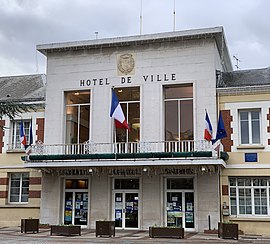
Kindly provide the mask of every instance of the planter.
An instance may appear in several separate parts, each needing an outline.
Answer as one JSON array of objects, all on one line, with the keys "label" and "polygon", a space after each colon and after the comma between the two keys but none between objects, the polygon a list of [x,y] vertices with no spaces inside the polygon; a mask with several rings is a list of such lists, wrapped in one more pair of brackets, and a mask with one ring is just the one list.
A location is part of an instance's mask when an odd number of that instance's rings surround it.
[{"label": "planter", "polygon": [[39,231],[39,219],[21,219],[21,233],[33,232],[34,234],[34,232],[38,233]]},{"label": "planter", "polygon": [[107,236],[112,237],[110,236],[115,236],[115,221],[96,221],[96,237],[99,236]]},{"label": "planter", "polygon": [[74,235],[81,235],[81,226],[73,225],[68,225],[64,226],[66,225],[61,226],[57,225],[52,225],[51,228],[51,233],[49,234],[54,235],[52,234],[59,235],[69,236]]},{"label": "planter", "polygon": [[184,238],[184,228],[178,227],[149,227],[149,237],[153,238],[157,237],[170,238]]},{"label": "planter", "polygon": [[219,238],[228,239],[237,239],[238,241],[238,224],[228,223],[218,223],[218,236]]}]

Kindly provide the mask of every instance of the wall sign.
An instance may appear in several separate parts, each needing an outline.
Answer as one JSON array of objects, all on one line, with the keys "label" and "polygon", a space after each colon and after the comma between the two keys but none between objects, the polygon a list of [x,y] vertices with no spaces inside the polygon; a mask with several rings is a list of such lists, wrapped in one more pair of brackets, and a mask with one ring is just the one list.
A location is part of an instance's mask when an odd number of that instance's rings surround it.
[{"label": "wall sign", "polygon": [[245,153],[245,162],[258,162],[257,153]]}]

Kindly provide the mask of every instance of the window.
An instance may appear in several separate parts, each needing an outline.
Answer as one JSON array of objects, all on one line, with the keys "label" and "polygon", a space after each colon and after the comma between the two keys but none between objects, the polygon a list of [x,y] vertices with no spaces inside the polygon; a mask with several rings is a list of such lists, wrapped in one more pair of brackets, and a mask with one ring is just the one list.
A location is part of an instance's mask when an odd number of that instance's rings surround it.
[{"label": "window", "polygon": [[24,147],[21,143],[20,134],[20,126],[21,122],[23,123],[24,131],[26,136],[27,144],[28,145],[29,145],[30,135],[30,121],[12,121],[12,127],[11,144],[9,145],[9,149],[24,149]]},{"label": "window", "polygon": [[240,131],[240,143],[243,144],[259,144],[261,143],[260,132],[260,110],[241,110],[239,111]]},{"label": "window", "polygon": [[119,142],[138,142],[140,139],[140,91],[139,87],[129,87],[127,88],[116,88],[115,91],[119,100],[122,109],[126,119],[129,125],[130,131],[126,129],[117,128],[116,131],[116,141]]},{"label": "window", "polygon": [[165,108],[165,140],[167,141],[194,140],[193,123],[193,88],[192,84],[184,84],[186,85],[168,86],[164,86]]},{"label": "window", "polygon": [[88,90],[86,91],[73,91],[65,93],[66,103],[66,143],[82,143],[89,140],[90,126],[90,91]]},{"label": "window", "polygon": [[26,203],[28,202],[29,190],[29,173],[11,173],[10,176],[10,181],[9,202],[12,203]]},{"label": "window", "polygon": [[139,189],[139,179],[115,179],[114,182],[114,189]]},{"label": "window", "polygon": [[231,215],[253,215],[257,216],[262,215],[270,215],[270,211],[268,206],[270,190],[269,184],[270,180],[263,178],[229,178],[230,190],[230,201]]}]

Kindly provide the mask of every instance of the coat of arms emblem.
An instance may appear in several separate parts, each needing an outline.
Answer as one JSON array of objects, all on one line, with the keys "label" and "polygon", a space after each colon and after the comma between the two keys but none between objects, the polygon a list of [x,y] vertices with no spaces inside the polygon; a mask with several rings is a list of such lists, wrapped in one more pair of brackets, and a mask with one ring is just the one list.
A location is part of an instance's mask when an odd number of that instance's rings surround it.
[{"label": "coat of arms emblem", "polygon": [[117,66],[120,73],[121,74],[127,75],[131,73],[134,69],[135,65],[135,61],[133,55],[131,54],[123,54],[119,56],[118,60],[118,64]]}]

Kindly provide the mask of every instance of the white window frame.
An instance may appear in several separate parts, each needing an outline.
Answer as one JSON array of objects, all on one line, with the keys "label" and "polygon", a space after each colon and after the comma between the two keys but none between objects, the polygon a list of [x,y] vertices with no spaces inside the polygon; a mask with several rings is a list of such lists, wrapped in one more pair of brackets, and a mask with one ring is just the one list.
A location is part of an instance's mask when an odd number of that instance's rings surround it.
[{"label": "white window frame", "polygon": [[[9,187],[8,202],[11,204],[28,204],[29,198],[29,173],[27,172],[14,172],[9,174]],[[18,174],[20,175],[19,184],[19,201],[11,201],[12,191],[12,175],[15,175],[13,174]],[[22,196],[23,196],[22,192],[23,188],[23,175],[26,174],[28,175],[28,184],[27,189],[28,187],[28,192],[27,201],[22,201]]]},{"label": "white window frame", "polygon": [[[29,142],[30,135],[30,131],[31,121],[29,120],[13,120],[12,122],[11,120],[12,126],[11,136],[10,140],[9,149],[14,150],[22,149],[22,150],[26,149],[23,147],[25,146],[21,144],[20,137],[20,123],[23,122],[23,124],[25,132],[27,143]],[[26,128],[25,123],[29,123],[29,124]]]},{"label": "white window frame", "polygon": [[[234,216],[245,217],[270,217],[270,205],[269,207],[270,199],[270,180],[269,178],[249,177],[244,177],[246,178],[240,177],[231,177],[235,179],[236,179],[236,185],[231,187],[229,183],[229,199],[230,211],[230,215]],[[250,189],[251,191],[251,214],[240,214],[239,197],[239,189]],[[262,206],[267,206],[267,214],[256,214],[255,211],[255,189],[266,189],[266,198],[267,204]],[[232,214],[231,201],[231,189],[235,187],[236,192],[236,196],[232,196],[236,198],[236,214]],[[251,185],[249,186],[238,186],[238,179],[247,179],[251,181]],[[267,182],[266,186],[255,186],[253,181],[257,179],[263,179],[267,180]]]},{"label": "white window frame", "polygon": [[[239,109],[238,111],[239,129],[239,144],[242,145],[261,145],[262,143],[262,122],[261,113],[261,109]],[[259,136],[259,142],[257,143],[253,143],[252,132],[252,125],[251,112],[255,112],[253,111],[259,112],[259,127],[260,125],[259,131],[260,135]],[[242,143],[241,126],[241,122],[240,113],[242,112],[247,112],[248,114],[248,128],[249,134],[248,143]]]}]

